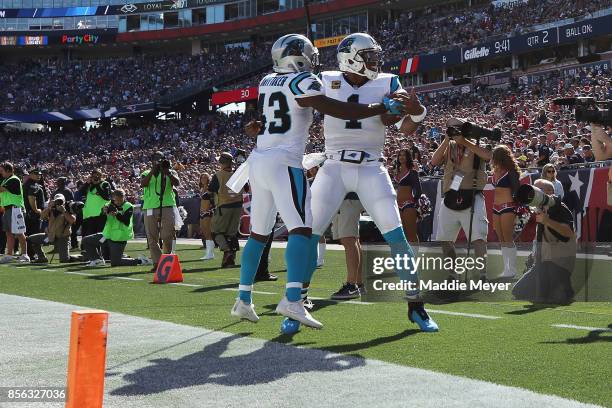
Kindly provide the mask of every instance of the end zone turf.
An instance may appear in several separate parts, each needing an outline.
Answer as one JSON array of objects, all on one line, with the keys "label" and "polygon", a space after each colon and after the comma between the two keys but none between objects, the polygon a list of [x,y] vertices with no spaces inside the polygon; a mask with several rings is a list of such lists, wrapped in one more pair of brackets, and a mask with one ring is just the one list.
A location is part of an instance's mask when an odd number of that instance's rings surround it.
[{"label": "end zone turf", "polygon": [[[285,277],[282,267],[282,250],[273,249],[272,271],[280,275],[279,281],[256,284],[255,303],[263,319],[257,324],[235,321],[229,314],[238,280],[238,269],[217,269],[221,260],[199,261],[200,251],[195,247],[181,246],[179,253],[184,271],[184,285],[151,285],[152,275],[146,268],[117,268],[87,269],[79,265],[15,266],[0,266],[0,292],[107,310],[113,312],[193,326],[190,330],[220,330],[226,333],[207,334],[232,339],[215,349],[199,342],[199,350],[181,353],[173,351],[162,356],[171,360],[166,362],[187,377],[199,369],[192,359],[183,357],[199,352],[203,362],[208,354],[224,357],[251,351],[236,351],[230,344],[243,344],[243,337],[251,337],[262,348],[268,348],[284,358],[289,352],[278,351],[281,342],[307,349],[302,356],[321,361],[323,356],[331,355],[350,364],[358,359],[365,362],[366,374],[370,368],[369,360],[379,360],[407,370],[423,369],[428,371],[406,371],[408,379],[432,372],[462,377],[464,381],[479,380],[601,405],[609,405],[612,395],[609,384],[610,333],[591,329],[607,328],[612,320],[612,305],[608,303],[578,303],[563,307],[538,307],[522,302],[460,303],[431,306],[442,331],[436,334],[419,333],[407,320],[405,306],[398,303],[340,303],[324,300],[316,301],[315,315],[326,325],[321,331],[305,330],[290,338],[277,333],[281,318],[271,313],[282,293]],[[312,291],[313,297],[326,298],[339,287],[344,275],[344,253],[329,250],[324,269],[317,271]],[[47,330],[53,327],[44,321],[52,313],[45,309],[34,312],[22,305],[14,311],[10,326],[17,327],[18,338],[41,327]],[[27,363],[15,366],[15,361],[36,361],[36,353],[42,353],[44,339],[35,339],[29,344],[39,346],[30,359],[30,348],[14,342],[10,379],[29,378],[37,373]],[[271,379],[256,386],[243,384],[255,393],[282,395],[284,382],[301,373],[283,369],[284,379]],[[130,375],[137,376],[139,367],[133,366],[113,375],[111,354],[109,350],[109,385],[117,376],[130,385]],[[400,406],[408,405],[407,399],[399,400],[393,393],[397,388],[393,380],[377,384],[389,396],[384,402],[400,401]],[[263,371],[263,377],[269,376],[271,354],[261,359],[256,355],[249,368]],[[321,386],[329,381],[324,370],[312,369],[303,374]],[[228,376],[239,383],[238,373],[214,372],[208,374],[206,384],[222,382],[217,377]],[[149,356],[144,365],[161,376],[166,366],[154,362],[160,356]],[[136,350],[140,341],[161,336],[156,331],[146,329],[146,335],[131,333]],[[343,388],[341,380],[334,388],[339,400],[351,390],[351,380]],[[5,382],[7,361],[3,356],[0,377]],[[470,401],[470,392],[466,389],[455,400]],[[180,390],[191,390],[194,384],[178,384],[174,387]],[[38,324],[26,325],[34,317],[28,313],[38,314]],[[58,370],[59,358],[45,370]],[[142,348],[142,354],[154,349],[153,344]],[[233,389],[223,385],[224,394],[232,394]],[[177,391],[175,406],[183,406]],[[232,396],[231,405],[240,403],[239,397]],[[186,335],[173,340],[180,342],[191,338]],[[359,389],[372,390],[368,385],[360,385]],[[58,334],[49,334],[49,339],[57,338]],[[60,368],[62,377],[65,381],[65,370]],[[254,380],[256,371],[247,375]],[[587,330],[559,326],[583,327]],[[479,406],[473,398],[471,406]],[[143,250],[134,244],[137,253]]]}]

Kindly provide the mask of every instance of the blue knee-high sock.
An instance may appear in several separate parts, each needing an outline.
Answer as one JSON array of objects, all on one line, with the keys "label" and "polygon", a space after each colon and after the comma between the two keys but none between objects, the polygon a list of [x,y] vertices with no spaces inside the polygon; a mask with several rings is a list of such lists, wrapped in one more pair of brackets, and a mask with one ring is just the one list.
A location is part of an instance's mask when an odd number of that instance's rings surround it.
[{"label": "blue knee-high sock", "polygon": [[252,301],[251,291],[252,291],[254,279],[258,268],[261,256],[266,245],[266,242],[261,242],[249,237],[243,251],[241,259],[240,277],[239,294],[239,298],[246,303],[250,304]]},{"label": "blue knee-high sock", "polygon": [[[318,250],[318,244],[320,239],[320,235],[312,234],[312,235],[308,244],[309,248],[308,253],[308,265],[302,280],[303,284],[309,284],[315,271],[317,266]],[[304,287],[302,291],[302,298],[307,297],[308,291],[308,287]]]},{"label": "blue knee-high sock", "polygon": [[302,281],[303,277],[306,273],[308,267],[309,257],[308,245],[309,243],[309,238],[305,236],[297,234],[290,234],[289,237],[285,253],[285,257],[287,266],[287,277],[286,296],[288,300],[294,302],[299,301],[301,297]]},{"label": "blue knee-high sock", "polygon": [[[407,241],[402,228],[401,226],[382,235],[390,247],[392,256],[394,259],[398,255],[403,259],[405,254],[408,258],[408,268],[400,268],[396,269],[396,273],[400,278],[402,280],[412,282],[418,287],[418,275],[413,263],[416,259],[412,248]],[[419,291],[417,290],[406,291],[407,296],[416,296]],[[400,265],[404,266],[403,260]]]}]

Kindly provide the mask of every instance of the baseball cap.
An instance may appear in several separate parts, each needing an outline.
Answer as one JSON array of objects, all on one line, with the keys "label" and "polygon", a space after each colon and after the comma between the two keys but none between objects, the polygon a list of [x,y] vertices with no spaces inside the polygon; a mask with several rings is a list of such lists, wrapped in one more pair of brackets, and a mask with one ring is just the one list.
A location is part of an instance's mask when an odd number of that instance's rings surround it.
[{"label": "baseball cap", "polygon": [[572,144],[571,143],[567,143],[564,145],[564,149],[572,149],[574,148]]},{"label": "baseball cap", "polygon": [[42,170],[38,168],[32,168],[34,169],[31,169],[27,172],[31,175],[42,175]]},{"label": "baseball cap", "polygon": [[219,160],[223,159],[224,160],[233,161],[233,156],[228,152],[224,152],[220,154]]},{"label": "baseball cap", "polygon": [[53,200],[55,201],[60,200],[63,202],[65,202],[65,198],[63,194],[59,193],[57,195],[56,193]]}]

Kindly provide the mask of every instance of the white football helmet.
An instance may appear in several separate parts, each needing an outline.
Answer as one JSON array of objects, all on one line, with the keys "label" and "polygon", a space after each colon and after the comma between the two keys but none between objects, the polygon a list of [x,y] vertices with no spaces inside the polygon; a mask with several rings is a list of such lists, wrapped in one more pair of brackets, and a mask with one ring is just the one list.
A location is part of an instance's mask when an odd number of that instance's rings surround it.
[{"label": "white football helmet", "polygon": [[353,73],[358,75],[365,76],[371,80],[376,78],[382,67],[382,48],[370,35],[363,33],[354,33],[344,38],[338,46],[337,55],[340,71]]},{"label": "white football helmet", "polygon": [[299,34],[288,34],[279,38],[273,45],[271,51],[273,62],[273,68],[276,73],[288,73],[309,71],[313,71],[317,69],[319,65],[319,55],[318,50],[307,37]]}]

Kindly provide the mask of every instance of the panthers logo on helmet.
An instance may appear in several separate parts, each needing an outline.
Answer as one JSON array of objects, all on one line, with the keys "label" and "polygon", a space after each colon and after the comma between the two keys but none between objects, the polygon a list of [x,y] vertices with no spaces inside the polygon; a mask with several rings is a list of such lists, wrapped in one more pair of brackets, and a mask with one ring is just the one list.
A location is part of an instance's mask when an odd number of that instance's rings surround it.
[{"label": "panthers logo on helmet", "polygon": [[353,38],[346,38],[348,39],[344,39],[340,44],[338,48],[338,52],[346,53],[350,53],[351,52],[350,49],[355,39]]},{"label": "panthers logo on helmet", "polygon": [[301,39],[293,38],[285,45],[285,48],[280,57],[293,56],[301,56],[304,51],[304,43]]}]

